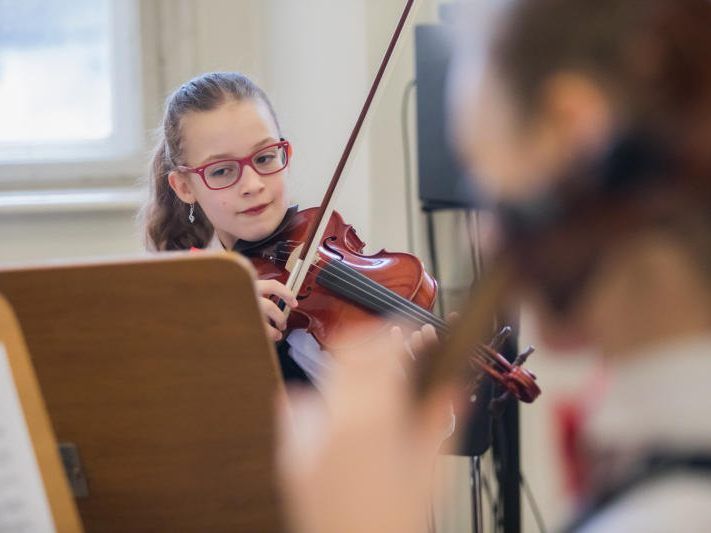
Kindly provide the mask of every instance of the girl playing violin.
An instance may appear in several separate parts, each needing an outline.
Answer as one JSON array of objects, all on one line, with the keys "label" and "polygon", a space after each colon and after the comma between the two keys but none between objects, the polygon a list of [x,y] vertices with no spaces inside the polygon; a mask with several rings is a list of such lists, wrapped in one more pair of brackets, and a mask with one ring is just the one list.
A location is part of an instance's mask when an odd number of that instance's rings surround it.
[{"label": "girl playing violin", "polygon": [[[150,168],[151,199],[145,210],[148,247],[161,251],[188,250],[192,248],[240,250],[273,234],[296,208],[289,209],[286,188],[291,146],[282,136],[276,113],[264,91],[242,74],[231,72],[212,72],[197,77],[182,85],[167,99],[160,137]],[[316,341],[302,329],[290,334],[279,350],[285,379],[316,380],[325,359]],[[284,285],[275,280],[257,280],[256,287],[268,334],[275,341],[281,340],[286,326],[286,315],[269,297],[278,297],[292,309],[298,305],[296,298]]]},{"label": "girl playing violin", "polygon": [[[274,242],[277,236],[303,226],[308,216],[288,206],[285,184],[292,147],[282,136],[276,114],[265,93],[244,75],[231,72],[213,72],[197,77],[177,89],[167,100],[160,141],[154,155],[151,170],[152,199],[146,210],[148,245],[156,250],[221,249],[233,250],[265,262],[259,251]],[[277,345],[286,380],[317,382],[328,359],[320,346],[330,346],[323,337],[338,336],[340,325],[352,327],[357,320],[369,320],[385,312],[409,321],[417,328],[429,328],[434,335],[433,323],[442,331],[447,327],[444,322],[422,308],[433,305],[437,284],[425,271],[419,259],[405,254],[397,254],[394,282],[398,285],[399,294],[378,283],[377,272],[370,268],[367,276],[343,265],[329,274],[335,285],[325,288],[326,300],[310,304],[319,308],[333,308],[338,325],[327,321],[309,324],[309,334],[302,322],[291,322],[287,342]],[[287,326],[286,315],[271,298],[281,299],[292,309],[298,306],[295,296],[286,286],[272,278],[257,281],[257,288],[268,334],[276,341],[280,341]],[[333,216],[338,232],[345,232],[342,238],[345,253],[355,252],[356,259],[371,259],[358,255],[364,245],[339,216]],[[281,271],[286,260],[281,249],[275,249],[267,267]],[[307,304],[315,300],[316,289],[307,302],[302,302],[303,315],[310,319]],[[327,257],[319,257],[317,271],[327,271]],[[415,331],[413,340],[417,343],[424,332]],[[391,264],[376,256],[373,264]],[[349,306],[346,313],[336,306],[342,302]],[[261,276],[271,278],[272,273],[259,271]],[[338,289],[346,290],[337,301]]]}]

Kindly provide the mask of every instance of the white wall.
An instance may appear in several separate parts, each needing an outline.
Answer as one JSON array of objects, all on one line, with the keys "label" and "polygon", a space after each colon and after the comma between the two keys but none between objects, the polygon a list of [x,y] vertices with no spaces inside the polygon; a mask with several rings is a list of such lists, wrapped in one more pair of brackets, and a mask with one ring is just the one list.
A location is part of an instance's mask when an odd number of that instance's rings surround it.
[{"label": "white wall", "polygon": [[[265,85],[279,114],[287,135],[294,143],[295,155],[291,178],[291,195],[302,206],[317,205],[324,193],[355,121],[356,113],[365,95],[368,70],[366,51],[366,25],[365,0],[342,2],[330,0],[302,0],[295,2],[268,0],[265,4],[266,22],[262,41],[266,62]],[[347,219],[363,234],[368,234],[370,221],[367,137],[357,153],[339,195],[338,209],[347,211]]]},{"label": "white wall", "polygon": [[2,248],[0,252],[0,264],[37,262],[50,259],[81,258],[130,254],[140,252],[140,246],[133,215],[130,211],[106,212],[59,213],[45,214],[30,213],[10,216],[0,214],[0,225],[2,233]]}]

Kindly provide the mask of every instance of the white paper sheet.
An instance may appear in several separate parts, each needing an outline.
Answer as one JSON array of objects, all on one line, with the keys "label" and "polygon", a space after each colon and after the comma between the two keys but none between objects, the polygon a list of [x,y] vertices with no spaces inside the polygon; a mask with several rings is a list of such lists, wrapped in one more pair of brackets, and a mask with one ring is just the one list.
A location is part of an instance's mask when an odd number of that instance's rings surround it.
[{"label": "white paper sheet", "polygon": [[47,533],[55,531],[48,502],[28,431],[27,425],[21,406],[10,368],[5,346],[0,342],[0,533]]}]

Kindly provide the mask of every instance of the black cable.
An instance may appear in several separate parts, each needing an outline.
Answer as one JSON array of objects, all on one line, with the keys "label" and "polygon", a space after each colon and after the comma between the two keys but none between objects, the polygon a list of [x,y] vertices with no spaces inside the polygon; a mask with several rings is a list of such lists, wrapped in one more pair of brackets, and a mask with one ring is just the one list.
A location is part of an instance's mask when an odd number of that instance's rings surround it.
[{"label": "black cable", "polygon": [[475,284],[479,280],[479,275],[477,265],[478,264],[477,257],[477,251],[476,253],[477,244],[474,239],[474,235],[472,231],[472,214],[471,210],[465,210],[465,221],[469,243],[469,247],[470,257],[472,267],[473,275],[473,280]]},{"label": "black cable", "polygon": [[482,474],[482,485],[483,491],[488,501],[488,505],[491,511],[491,518],[492,522],[491,531],[494,532],[497,530],[498,519],[500,511],[500,506],[498,501],[494,497],[492,489],[489,480],[488,476]]},{"label": "black cable", "polygon": [[406,203],[407,235],[408,250],[411,254],[415,252],[414,247],[412,197],[412,167],[410,141],[409,115],[410,100],[412,93],[416,86],[416,80],[411,80],[405,87],[403,95],[401,111],[402,139],[403,144],[404,162],[405,191]]},{"label": "black cable", "polygon": [[[426,211],[427,231],[428,246],[430,255],[430,259],[432,267],[432,274],[435,280],[440,280],[439,271],[439,267],[437,255],[437,249],[434,222],[434,216],[432,211]],[[444,301],[443,292],[440,286],[437,297],[437,304],[440,317],[444,317]]]},{"label": "black cable", "polygon": [[482,266],[480,239],[479,226],[479,215],[478,211],[469,210],[465,210],[465,222],[470,246],[469,247],[470,255],[472,266],[474,283],[480,280],[482,275],[483,265]]},{"label": "black cable", "polygon": [[477,268],[481,276],[484,269],[484,261],[481,246],[481,228],[480,211],[476,210],[474,214],[474,232],[477,245],[476,253],[477,263]]},{"label": "black cable", "polygon": [[539,507],[527,482],[521,472],[519,472],[520,482],[523,489],[537,525],[538,529],[540,533],[546,533],[547,531],[543,517]]}]

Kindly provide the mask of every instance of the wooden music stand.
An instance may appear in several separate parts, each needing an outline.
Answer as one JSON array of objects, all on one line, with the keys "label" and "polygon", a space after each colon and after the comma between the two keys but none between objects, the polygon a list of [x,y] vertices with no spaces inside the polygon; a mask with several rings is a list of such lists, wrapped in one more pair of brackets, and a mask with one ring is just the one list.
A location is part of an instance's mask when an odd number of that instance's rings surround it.
[{"label": "wooden music stand", "polygon": [[[282,530],[274,479],[274,443],[273,410],[275,394],[283,388],[273,344],[267,340],[254,292],[251,265],[234,253],[167,254],[134,260],[27,268],[0,269],[0,290],[12,304],[24,331],[58,442],[75,444],[88,485],[88,496],[76,500],[84,527],[88,532],[193,531],[269,532]],[[72,483],[75,493],[83,488],[79,475]]]},{"label": "wooden music stand", "polygon": [[56,445],[56,441],[26,346],[14,313],[5,298],[0,295],[0,344],[4,346],[17,393],[24,416],[37,464],[39,469],[54,525],[57,531],[63,533],[77,533],[83,530],[64,472]]}]

